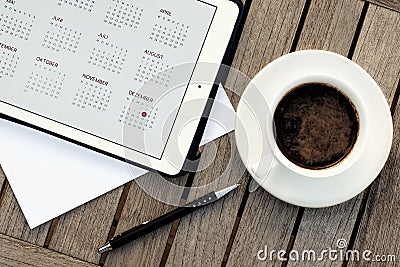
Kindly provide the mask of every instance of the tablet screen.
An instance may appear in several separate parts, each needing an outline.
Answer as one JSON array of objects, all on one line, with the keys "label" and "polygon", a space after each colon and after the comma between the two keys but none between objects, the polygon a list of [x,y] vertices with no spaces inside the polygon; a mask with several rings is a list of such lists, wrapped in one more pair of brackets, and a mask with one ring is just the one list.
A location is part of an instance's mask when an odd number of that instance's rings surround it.
[{"label": "tablet screen", "polygon": [[205,41],[217,9],[214,5],[198,0],[138,0],[134,1],[108,0],[5,0],[0,7],[0,101],[7,104],[125,147],[123,140],[124,127],[129,127],[129,132],[150,140],[144,148],[142,140],[130,141],[128,148],[158,159],[162,157],[170,133]]}]

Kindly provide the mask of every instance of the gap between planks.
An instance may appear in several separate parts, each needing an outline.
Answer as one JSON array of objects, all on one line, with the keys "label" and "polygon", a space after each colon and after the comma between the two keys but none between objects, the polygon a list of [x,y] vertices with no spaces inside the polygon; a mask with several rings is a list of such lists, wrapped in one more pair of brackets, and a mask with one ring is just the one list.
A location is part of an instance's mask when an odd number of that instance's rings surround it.
[{"label": "gap between planks", "polygon": [[3,200],[5,196],[7,185],[8,187],[8,181],[5,179],[0,189],[0,207],[1,205]]},{"label": "gap between planks", "polygon": [[7,185],[8,181],[3,169],[2,168],[0,164],[0,206],[1,206],[3,198],[4,198]]},{"label": "gap between planks", "polygon": [[[131,181],[124,185],[124,188],[119,201],[115,215],[108,234],[107,239],[108,240],[109,240],[114,237],[117,227],[119,221],[122,213],[122,211],[127,199],[129,191],[133,182],[134,181]],[[99,262],[99,266],[103,266],[105,262],[109,252],[106,252],[101,255]]]},{"label": "gap between planks", "polygon": [[[172,223],[171,229],[169,233],[169,234],[159,266],[162,267],[166,265],[172,246],[178,229],[180,222],[180,218]],[[185,185],[185,189],[191,187],[193,183],[195,175],[195,173],[190,173],[188,176],[188,180],[187,180]],[[183,191],[180,203],[182,205],[184,205],[187,201],[189,195],[190,189],[189,190],[185,190]]]}]

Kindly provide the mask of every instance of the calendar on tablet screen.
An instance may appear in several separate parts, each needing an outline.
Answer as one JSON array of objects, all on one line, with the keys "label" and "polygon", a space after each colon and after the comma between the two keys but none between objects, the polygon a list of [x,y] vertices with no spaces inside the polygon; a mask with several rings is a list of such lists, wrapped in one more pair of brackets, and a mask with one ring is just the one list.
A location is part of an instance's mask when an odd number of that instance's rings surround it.
[{"label": "calendar on tablet screen", "polygon": [[[124,127],[128,127],[133,134],[138,133],[151,139],[171,130],[180,104],[188,86],[176,86],[177,81],[188,83],[203,46],[217,8],[200,0],[131,0],[0,0],[0,82],[1,86],[0,99],[3,103],[9,104],[109,141],[123,145],[122,134]],[[161,156],[167,141],[153,142],[146,151],[133,142],[130,148],[157,158]],[[176,66],[193,62],[186,71],[177,70]],[[197,12],[186,12],[193,9]]]}]

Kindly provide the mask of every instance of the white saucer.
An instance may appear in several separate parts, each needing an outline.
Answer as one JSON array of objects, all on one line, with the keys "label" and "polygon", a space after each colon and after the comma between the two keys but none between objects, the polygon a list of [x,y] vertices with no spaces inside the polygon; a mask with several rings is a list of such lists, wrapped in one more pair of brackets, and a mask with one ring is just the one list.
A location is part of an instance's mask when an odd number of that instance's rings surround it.
[{"label": "white saucer", "polygon": [[[262,94],[266,103],[270,104],[278,89],[303,76],[311,74],[320,74],[333,75],[345,82],[352,87],[356,89],[366,104],[369,128],[367,144],[363,154],[360,158],[351,168],[340,174],[329,178],[310,178],[299,175],[279,164],[272,169],[268,177],[262,182],[261,186],[270,193],[281,200],[295,205],[314,208],[332,206],[348,200],[357,195],[370,185],[382,169],[389,155],[393,134],[393,128],[391,114],[385,97],[379,87],[366,71],[352,61],[340,55],[331,52],[315,50],[305,50],[286,55],[272,62],[263,69],[254,77],[253,82]],[[248,106],[253,107],[259,111],[261,101],[254,92],[254,88],[248,87],[243,94],[237,110],[237,121],[241,121],[242,125],[237,125],[236,143],[241,157],[248,171],[253,175],[251,168],[259,160],[259,153],[252,153],[259,150],[261,135],[265,127],[256,127],[257,124],[255,114],[248,111]],[[245,139],[244,130],[249,136]]]}]

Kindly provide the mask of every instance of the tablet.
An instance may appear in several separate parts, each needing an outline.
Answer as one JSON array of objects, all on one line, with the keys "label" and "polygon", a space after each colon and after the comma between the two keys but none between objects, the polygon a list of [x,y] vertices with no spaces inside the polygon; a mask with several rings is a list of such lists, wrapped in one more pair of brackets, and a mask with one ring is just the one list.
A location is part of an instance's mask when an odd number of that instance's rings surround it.
[{"label": "tablet", "polygon": [[187,156],[218,72],[218,65],[223,61],[240,14],[240,3],[228,0],[36,0],[3,0],[0,10],[0,110],[2,117],[15,121],[116,158],[172,175],[180,172]]}]

